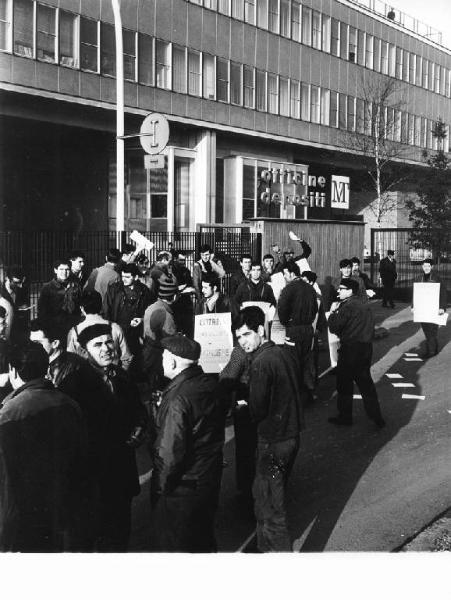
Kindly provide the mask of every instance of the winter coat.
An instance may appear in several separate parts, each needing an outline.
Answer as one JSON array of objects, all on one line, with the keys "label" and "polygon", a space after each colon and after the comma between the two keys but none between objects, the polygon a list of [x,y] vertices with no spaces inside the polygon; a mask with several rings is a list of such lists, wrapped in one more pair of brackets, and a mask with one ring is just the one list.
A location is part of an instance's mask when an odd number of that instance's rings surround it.
[{"label": "winter coat", "polygon": [[247,279],[239,285],[234,297],[234,302],[238,310],[243,302],[257,302],[255,301],[263,302],[267,302],[274,306],[276,305],[276,302],[273,291],[270,285],[265,283],[261,278],[257,284],[253,283],[251,279]]},{"label": "winter coat", "polygon": [[196,291],[197,300],[201,301],[202,295],[202,275],[210,272],[216,275],[221,280],[225,275],[225,270],[219,264],[212,260],[206,263],[204,263],[201,259],[194,263],[193,270],[193,285]]},{"label": "winter coat", "polygon": [[379,270],[381,279],[383,284],[393,284],[397,278],[396,260],[391,261],[387,256],[380,261]]},{"label": "winter coat", "polygon": [[121,281],[120,275],[116,269],[114,264],[107,262],[102,266],[93,270],[90,275],[85,285],[85,289],[90,290],[94,290],[100,293],[103,302],[110,284]]},{"label": "winter coat", "polygon": [[218,297],[215,303],[213,310],[209,310],[207,302],[205,298],[202,298],[202,300],[196,304],[196,315],[214,313],[224,313],[231,312],[231,304],[229,298],[221,293],[219,293]]},{"label": "winter coat", "polygon": [[43,286],[38,301],[38,318],[45,320],[55,320],[68,331],[75,323],[79,321],[81,313],[80,309],[81,295],[81,289],[78,283],[69,279],[64,283],[54,279]]},{"label": "winter coat", "polygon": [[304,425],[303,411],[298,380],[298,367],[294,356],[283,346],[277,346],[272,341],[263,343],[252,355],[250,366],[250,374],[249,405],[251,417],[257,423],[258,439],[270,443],[297,437]]},{"label": "winter coat", "polygon": [[278,309],[278,313],[281,324],[286,327],[286,333],[293,341],[297,341],[304,337],[306,331],[310,336],[313,332],[312,324],[318,311],[318,306],[316,293],[313,287],[301,279],[297,278],[292,281],[283,289],[279,298]]},{"label": "winter coat", "polygon": [[356,342],[367,343],[371,343],[373,338],[374,330],[374,317],[369,305],[367,303],[363,303],[359,297],[354,295],[340,303],[336,311],[332,312],[329,317],[329,330],[340,338],[341,345],[348,345]]},{"label": "winter coat", "polygon": [[[74,509],[80,501],[82,492],[81,482],[85,468],[85,433],[80,409],[74,401],[54,387],[52,383],[43,379],[36,379],[28,382],[5,398],[0,413],[0,551],[41,551],[62,550],[60,538],[69,523]],[[37,540],[44,541],[46,547],[36,547]]]},{"label": "winter coat", "polygon": [[152,477],[152,495],[155,499],[162,495],[171,494],[178,487],[185,487],[199,491],[216,490],[220,481],[222,470],[222,454],[224,441],[225,407],[219,386],[213,377],[204,373],[200,366],[192,365],[177,375],[164,390],[161,403],[156,416],[156,425],[155,440],[152,451],[154,466]]}]

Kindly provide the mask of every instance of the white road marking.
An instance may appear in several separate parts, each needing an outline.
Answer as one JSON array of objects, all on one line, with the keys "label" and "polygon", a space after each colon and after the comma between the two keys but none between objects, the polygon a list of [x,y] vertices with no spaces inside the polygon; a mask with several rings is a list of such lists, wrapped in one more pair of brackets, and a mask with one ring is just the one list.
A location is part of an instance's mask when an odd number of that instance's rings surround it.
[{"label": "white road marking", "polygon": [[362,399],[362,395],[358,394],[354,394],[353,397],[353,399]]},{"label": "white road marking", "polygon": [[418,357],[418,353],[405,353],[403,354],[407,357]]},{"label": "white road marking", "polygon": [[401,374],[395,373],[388,373],[384,374],[390,379],[403,379],[403,376]]},{"label": "white road marking", "polygon": [[425,398],[425,396],[419,395],[406,394],[402,394],[402,399],[411,399],[424,400]]},{"label": "white road marking", "polygon": [[423,359],[419,358],[403,358],[404,361],[410,361],[410,362],[414,361],[423,362]]},{"label": "white road marking", "polygon": [[402,382],[404,383],[392,383],[393,387],[404,388],[409,387],[407,388],[414,387],[416,386],[412,383],[406,383]]}]

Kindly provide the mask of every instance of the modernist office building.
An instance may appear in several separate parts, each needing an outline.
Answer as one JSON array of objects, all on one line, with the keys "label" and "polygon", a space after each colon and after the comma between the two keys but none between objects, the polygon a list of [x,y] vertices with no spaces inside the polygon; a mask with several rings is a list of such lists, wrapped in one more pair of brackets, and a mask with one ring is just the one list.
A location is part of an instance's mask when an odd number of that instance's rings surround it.
[{"label": "modernist office building", "polygon": [[[170,140],[164,152],[164,168],[151,170],[148,182],[138,138],[128,138],[126,150],[126,228],[192,232],[199,223],[242,224],[261,216],[279,219],[356,219],[371,199],[371,193],[357,193],[352,183],[365,168],[361,155],[346,147],[346,132],[366,132],[363,115],[367,107],[361,91],[365,81],[380,79],[395,80],[404,88],[405,107],[393,111],[388,135],[404,147],[403,159],[413,165],[423,164],[422,150],[436,148],[431,126],[439,117],[451,124],[451,52],[439,44],[438,36],[414,22],[407,24],[403,15],[373,0],[122,0],[126,125],[126,134],[137,133],[144,116],[151,112],[163,113],[170,121]],[[1,178],[0,226],[19,230],[63,228],[100,230],[115,229],[115,54],[114,21],[111,0],[0,0],[0,111]]]}]

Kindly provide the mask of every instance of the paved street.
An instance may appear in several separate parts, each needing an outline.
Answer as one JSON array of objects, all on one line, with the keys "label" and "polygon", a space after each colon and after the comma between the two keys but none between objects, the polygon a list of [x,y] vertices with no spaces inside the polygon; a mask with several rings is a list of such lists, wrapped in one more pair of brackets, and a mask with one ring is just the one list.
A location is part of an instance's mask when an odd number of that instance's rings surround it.
[{"label": "paved street", "polygon": [[[439,336],[441,353],[424,363],[415,356],[422,348],[423,334],[418,324],[413,324],[409,305],[400,305],[394,310],[382,309],[379,302],[373,304],[378,324],[389,330],[389,335],[374,344],[373,373],[387,427],[379,432],[365,416],[361,400],[355,398],[354,427],[338,428],[327,422],[327,417],[335,414],[335,377],[327,372],[321,379],[318,392],[319,400],[306,411],[307,427],[302,436],[301,447],[289,485],[288,496],[288,514],[295,550],[302,552],[341,551],[394,551],[451,505],[451,482],[449,476],[451,401],[447,391],[451,384],[451,326],[441,329]],[[224,552],[253,551],[254,522],[240,508],[235,492],[233,428],[229,426],[226,432],[225,466],[217,522],[217,537],[219,550]],[[144,483],[142,492],[135,502],[131,551],[145,551],[148,546],[149,497],[145,474],[150,464],[143,448],[140,452],[140,469]],[[322,373],[328,365],[327,354],[322,352]]]}]

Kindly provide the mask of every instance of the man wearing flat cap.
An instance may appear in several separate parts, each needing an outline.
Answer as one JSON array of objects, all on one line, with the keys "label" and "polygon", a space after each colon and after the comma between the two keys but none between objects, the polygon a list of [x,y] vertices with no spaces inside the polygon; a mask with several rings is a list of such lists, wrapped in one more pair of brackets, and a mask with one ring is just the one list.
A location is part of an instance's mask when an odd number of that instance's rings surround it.
[{"label": "man wearing flat cap", "polygon": [[103,380],[104,390],[108,399],[108,426],[105,437],[107,449],[99,485],[99,515],[100,523],[97,550],[105,552],[125,552],[127,548],[131,523],[131,504],[133,496],[137,496],[140,490],[136,460],[135,449],[143,440],[146,430],[148,419],[146,410],[140,400],[138,389],[122,368],[114,364],[114,345],[110,325],[99,323],[85,328],[80,332],[78,340],[80,344],[87,352],[88,360]]},{"label": "man wearing flat cap", "polygon": [[217,508],[222,469],[225,417],[225,405],[217,381],[210,375],[205,374],[198,364],[201,348],[198,343],[181,334],[162,339],[164,376],[171,380],[163,392],[161,403],[156,414],[155,437],[151,450],[154,465],[151,484],[152,524],[151,540],[154,552],[216,552],[214,532],[214,517]]},{"label": "man wearing flat cap", "polygon": [[362,396],[364,407],[367,414],[379,429],[386,425],[381,413],[377,393],[370,371],[372,355],[372,342],[374,330],[374,318],[368,303],[363,303],[359,296],[359,283],[352,278],[343,278],[338,287],[339,301],[332,304],[329,319],[329,330],[340,338],[340,347],[338,352],[337,377],[337,400],[338,416],[329,418],[329,422],[338,425],[352,426],[353,422],[352,410],[353,406],[353,384],[356,383]]}]

